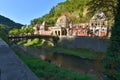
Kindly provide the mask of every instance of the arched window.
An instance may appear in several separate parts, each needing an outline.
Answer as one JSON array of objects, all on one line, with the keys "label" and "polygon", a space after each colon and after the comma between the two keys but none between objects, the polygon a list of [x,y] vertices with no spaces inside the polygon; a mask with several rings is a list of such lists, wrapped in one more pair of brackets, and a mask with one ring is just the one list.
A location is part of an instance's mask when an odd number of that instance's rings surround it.
[{"label": "arched window", "polygon": [[58,31],[58,35],[60,35],[60,31]]},{"label": "arched window", "polygon": [[57,35],[57,31],[55,31],[55,35]]}]

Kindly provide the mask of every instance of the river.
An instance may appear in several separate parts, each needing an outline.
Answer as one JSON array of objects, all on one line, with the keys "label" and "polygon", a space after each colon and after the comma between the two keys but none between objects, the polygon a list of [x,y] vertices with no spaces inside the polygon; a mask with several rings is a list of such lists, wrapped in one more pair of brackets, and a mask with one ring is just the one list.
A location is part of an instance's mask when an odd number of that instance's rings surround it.
[{"label": "river", "polygon": [[60,67],[64,67],[74,71],[76,71],[80,73],[89,75],[97,78],[97,80],[103,80],[100,73],[97,71],[96,67],[95,63],[96,65],[96,60],[93,59],[83,58],[75,56],[62,53],[57,53],[50,50],[49,49],[33,47],[26,47],[20,46],[19,48],[23,50],[26,53],[37,58],[39,58],[52,64],[54,64]]}]

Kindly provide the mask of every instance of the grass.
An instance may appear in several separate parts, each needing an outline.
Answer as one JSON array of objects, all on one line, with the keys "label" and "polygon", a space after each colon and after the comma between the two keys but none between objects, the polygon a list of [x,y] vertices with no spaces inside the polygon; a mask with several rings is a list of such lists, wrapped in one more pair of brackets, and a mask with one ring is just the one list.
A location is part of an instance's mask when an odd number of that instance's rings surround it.
[{"label": "grass", "polygon": [[45,39],[40,39],[37,38],[33,39],[30,41],[26,43],[23,41],[18,42],[18,44],[21,44],[28,47],[30,46],[34,46],[42,48],[47,48],[53,51],[54,52],[62,53],[70,55],[72,55],[85,58],[94,59],[97,57],[98,57],[99,54],[103,54],[101,53],[96,53],[86,49],[71,49],[59,46],[60,45],[54,46],[54,44],[52,42],[44,40]]},{"label": "grass", "polygon": [[22,45],[26,43],[26,41],[24,40],[22,40],[16,43],[19,45]]},{"label": "grass", "polygon": [[31,57],[26,54],[21,53],[23,54],[21,54],[18,50],[16,53],[24,62],[24,63],[28,65],[28,67],[39,77],[44,79],[42,80],[96,80],[94,78],[87,75],[79,74],[81,73],[73,72],[71,71],[66,68],[62,68],[58,67],[57,66],[41,60],[36,58]]},{"label": "grass", "polygon": [[39,43],[39,38],[36,38],[31,41],[24,44],[24,46],[31,46],[35,45]]},{"label": "grass", "polygon": [[23,40],[22,40],[18,42],[17,43],[17,44],[22,45],[27,47],[31,46],[42,47],[42,48],[51,47],[55,45],[50,41],[46,41],[45,39],[34,38],[36,39],[31,39],[27,41]]},{"label": "grass", "polygon": [[88,58],[92,59],[96,57],[97,55],[98,54],[94,52],[94,53],[88,50],[84,49],[70,49],[57,46],[55,47],[50,48],[55,52],[58,52],[67,54],[76,56]]},{"label": "grass", "polygon": [[90,50],[84,49],[70,49],[58,46],[55,46],[51,43],[53,42],[50,42],[42,40],[37,39],[33,39],[32,41],[25,43],[25,41],[21,41],[16,44],[23,45],[29,47],[30,46],[34,46],[42,48],[47,48],[54,52],[62,53],[70,55],[82,57],[92,59],[96,58],[99,53],[91,52]]}]

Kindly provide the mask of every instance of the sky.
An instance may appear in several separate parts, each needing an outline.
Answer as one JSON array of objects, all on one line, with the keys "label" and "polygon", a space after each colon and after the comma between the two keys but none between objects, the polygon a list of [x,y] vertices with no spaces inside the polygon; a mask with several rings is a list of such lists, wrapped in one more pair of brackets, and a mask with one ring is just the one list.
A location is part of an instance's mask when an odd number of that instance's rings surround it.
[{"label": "sky", "polygon": [[49,12],[52,7],[57,5],[58,3],[66,1],[67,0],[0,0],[0,15],[4,16],[11,19],[12,20],[18,23],[23,23],[21,24],[27,25],[31,23],[29,22],[35,18],[41,17]]}]

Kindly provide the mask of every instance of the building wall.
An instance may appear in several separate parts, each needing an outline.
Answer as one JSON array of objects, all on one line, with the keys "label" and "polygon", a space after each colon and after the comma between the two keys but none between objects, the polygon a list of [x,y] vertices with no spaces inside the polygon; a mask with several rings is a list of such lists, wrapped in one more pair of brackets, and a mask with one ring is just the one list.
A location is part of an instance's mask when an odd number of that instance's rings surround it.
[{"label": "building wall", "polygon": [[87,31],[88,30],[77,29],[73,29],[73,34],[71,35],[76,36],[88,36]]},{"label": "building wall", "polygon": [[52,31],[46,30],[47,31],[42,31],[41,30],[40,35],[52,35]]},{"label": "building wall", "polygon": [[88,25],[88,23],[81,23],[79,24],[74,24],[72,28],[71,29],[73,33],[72,32],[72,36],[88,36],[87,31],[88,27],[87,29]]}]

